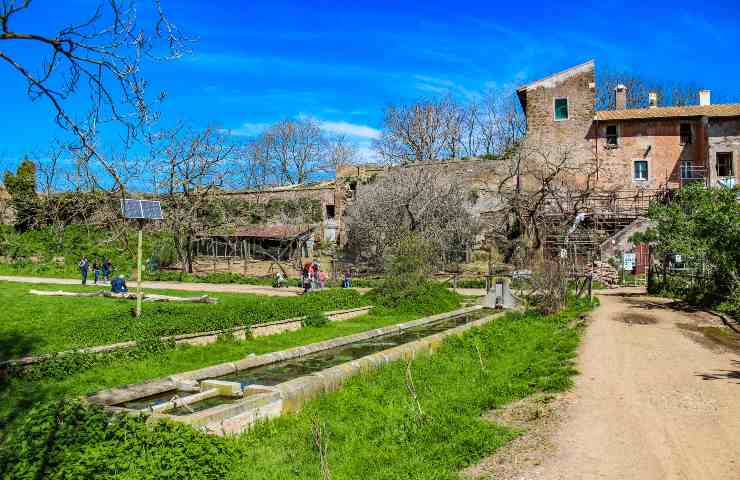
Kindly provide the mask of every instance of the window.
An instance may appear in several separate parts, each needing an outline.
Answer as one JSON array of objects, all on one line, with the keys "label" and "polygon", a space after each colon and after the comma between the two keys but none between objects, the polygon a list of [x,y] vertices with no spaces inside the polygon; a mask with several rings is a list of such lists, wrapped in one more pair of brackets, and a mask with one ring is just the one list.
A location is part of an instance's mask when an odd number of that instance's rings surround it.
[{"label": "window", "polygon": [[606,128],[606,143],[608,147],[614,147],[618,146],[618,138],[617,125],[608,125]]},{"label": "window", "polygon": [[716,168],[718,177],[734,177],[734,169],[732,156],[732,152],[720,152],[716,154]]},{"label": "window", "polygon": [[691,160],[685,160],[681,162],[681,180],[691,180],[693,177],[693,164]]},{"label": "window", "polygon": [[326,218],[329,219],[334,219],[335,217],[335,205],[327,205],[325,206],[326,210]]},{"label": "window", "polygon": [[680,126],[680,142],[684,145],[692,143],[692,135],[691,124],[686,123],[682,123]]},{"label": "window", "polygon": [[556,98],[554,102],[554,117],[556,121],[564,120],[568,120],[568,102],[567,98]]},{"label": "window", "polygon": [[634,160],[634,180],[639,181],[648,181],[648,160]]}]

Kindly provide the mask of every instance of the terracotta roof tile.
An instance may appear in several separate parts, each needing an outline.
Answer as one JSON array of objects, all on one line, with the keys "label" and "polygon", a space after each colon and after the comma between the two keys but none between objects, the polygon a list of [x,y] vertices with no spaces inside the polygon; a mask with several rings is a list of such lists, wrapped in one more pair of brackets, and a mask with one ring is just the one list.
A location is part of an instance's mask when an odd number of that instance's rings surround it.
[{"label": "terracotta roof tile", "polygon": [[634,119],[648,119],[682,117],[696,117],[700,116],[715,117],[740,117],[740,104],[719,104],[702,106],[697,105],[678,107],[665,107],[598,111],[596,115],[599,121],[631,120]]}]

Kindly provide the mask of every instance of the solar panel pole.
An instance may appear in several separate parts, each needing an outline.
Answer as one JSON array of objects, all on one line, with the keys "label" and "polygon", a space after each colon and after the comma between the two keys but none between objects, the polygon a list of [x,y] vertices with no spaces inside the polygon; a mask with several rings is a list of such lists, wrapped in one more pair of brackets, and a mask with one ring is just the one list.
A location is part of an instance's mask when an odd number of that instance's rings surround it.
[{"label": "solar panel pole", "polygon": [[142,290],[141,281],[142,273],[141,275],[142,265],[142,252],[143,230],[143,224],[144,220],[140,219],[137,223],[138,223],[138,236],[137,259],[137,295],[135,316],[138,318],[141,316],[142,306]]}]

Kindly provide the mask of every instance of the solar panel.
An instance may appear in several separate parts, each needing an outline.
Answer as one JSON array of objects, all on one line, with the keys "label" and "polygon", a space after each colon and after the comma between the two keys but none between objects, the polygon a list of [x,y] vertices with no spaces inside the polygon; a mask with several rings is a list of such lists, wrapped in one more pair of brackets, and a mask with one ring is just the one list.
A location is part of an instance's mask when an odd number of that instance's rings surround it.
[{"label": "solar panel", "polygon": [[159,220],[163,219],[161,208],[161,203],[157,201],[141,200],[131,199],[123,199],[121,202],[121,208],[124,218],[131,219],[140,219]]}]

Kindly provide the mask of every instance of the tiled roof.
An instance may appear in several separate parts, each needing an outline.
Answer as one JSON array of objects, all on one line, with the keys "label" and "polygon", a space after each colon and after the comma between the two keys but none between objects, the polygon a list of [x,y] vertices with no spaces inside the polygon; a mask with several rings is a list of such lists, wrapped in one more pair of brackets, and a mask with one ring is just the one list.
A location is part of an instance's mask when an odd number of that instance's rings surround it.
[{"label": "tiled roof", "polygon": [[291,239],[310,232],[314,227],[311,225],[296,225],[277,224],[273,225],[258,225],[247,227],[241,227],[229,232],[215,232],[210,235],[214,236],[246,237],[253,238],[282,239]]},{"label": "tiled roof", "polygon": [[602,121],[629,120],[636,119],[651,119],[681,117],[696,117],[700,116],[715,117],[740,117],[740,104],[719,104],[702,106],[698,105],[675,107],[661,107],[618,110],[605,110],[596,112],[597,120]]}]

